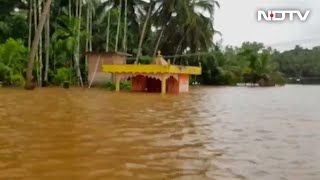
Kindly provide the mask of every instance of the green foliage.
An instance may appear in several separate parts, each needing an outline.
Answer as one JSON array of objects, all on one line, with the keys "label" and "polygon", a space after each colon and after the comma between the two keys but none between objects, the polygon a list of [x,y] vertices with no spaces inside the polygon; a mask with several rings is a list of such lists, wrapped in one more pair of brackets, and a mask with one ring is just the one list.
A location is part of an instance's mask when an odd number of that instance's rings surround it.
[{"label": "green foliage", "polygon": [[[66,16],[62,16],[57,18],[57,23],[55,26],[55,31],[52,36],[52,45],[51,43],[53,53],[56,54],[54,58],[56,62],[56,65],[59,66],[65,67],[66,65],[70,65],[73,57],[77,42],[77,29],[79,25],[80,21],[79,19],[75,18],[70,18]],[[85,37],[85,33],[80,31],[81,35],[81,41]]]},{"label": "green foliage", "polygon": [[17,87],[21,87],[24,86],[25,82],[25,81],[24,77],[20,74],[13,74],[15,75],[11,75],[10,78],[11,86]]},{"label": "green foliage", "polygon": [[55,85],[60,85],[64,82],[69,82],[70,80],[71,69],[67,68],[60,68],[59,70],[58,68],[56,75],[55,73],[54,78],[53,80]]},{"label": "green foliage", "polygon": [[9,67],[2,63],[0,63],[0,82],[4,82],[5,84],[10,82],[10,75],[11,69]]},{"label": "green foliage", "polygon": [[132,87],[132,82],[130,81],[123,81],[122,83],[121,81],[120,88],[121,90],[126,91],[130,91]]},{"label": "green foliage", "polygon": [[285,77],[284,77],[283,73],[277,72],[276,73],[270,74],[270,78],[274,80],[275,83],[279,85],[283,85],[287,83],[285,82],[287,82]]},{"label": "green foliage", "polygon": [[[99,86],[99,88],[108,89],[106,90],[114,91],[116,88],[115,82],[114,84],[112,81],[108,81],[103,84]],[[130,91],[131,89],[131,81],[122,81],[120,84],[120,89],[123,91]]]},{"label": "green foliage", "polygon": [[203,65],[202,84],[219,85],[235,85],[240,82],[258,84],[262,85],[284,84],[285,80],[282,74],[278,70],[278,66],[276,61],[274,58],[272,50],[264,48],[263,44],[255,42],[251,43],[245,42],[240,48],[226,47],[223,51],[217,48],[213,53],[211,57],[207,57],[203,62],[202,67]]},{"label": "green foliage", "polygon": [[9,68],[10,68],[13,73],[20,73],[22,74],[27,63],[28,53],[28,51],[26,47],[24,46],[22,41],[20,40],[16,40],[9,38],[4,44],[0,44],[0,62],[7,66]]},{"label": "green foliage", "polygon": [[141,56],[139,62],[139,63],[144,64],[150,64],[153,60],[153,58],[149,56]]},{"label": "green foliage", "polygon": [[279,65],[279,68],[281,72],[285,73],[287,77],[293,77],[297,78],[308,77],[320,77],[320,47],[315,47],[312,49],[304,49],[299,46],[296,46],[295,49],[288,51],[282,52],[284,53],[275,52],[273,56],[275,60]]},{"label": "green foliage", "polygon": [[[127,52],[136,56],[141,29],[146,19],[148,7],[152,7],[152,13],[147,28],[142,49],[142,57],[140,63],[145,64],[151,64],[155,45],[159,38],[160,41],[159,49],[165,54],[170,54],[181,53],[190,47],[190,52],[206,51],[213,47],[212,36],[216,32],[213,27],[212,17],[203,16],[202,13],[206,12],[213,16],[214,7],[218,5],[216,1],[207,0],[195,1],[188,0],[158,1],[145,2],[140,0],[136,1],[132,1],[128,0],[127,13],[127,32],[126,37],[124,34],[124,16],[121,16],[119,40],[119,46],[118,50]],[[88,1],[83,1],[82,12],[82,17],[76,17],[76,9],[80,1],[72,1],[56,0],[52,2],[50,14],[50,56],[49,71],[55,71],[60,68],[69,67],[72,71],[70,79],[77,81],[76,73],[74,73],[75,65],[74,61],[80,56],[80,66],[81,70],[85,70],[85,58],[84,53],[88,47],[87,38],[92,41],[92,51],[104,51],[106,46],[108,14],[111,13],[109,50],[111,51],[115,49],[116,34],[119,14],[118,10],[119,6],[119,0],[114,0],[102,1],[98,0]],[[32,36],[34,36],[34,18],[40,19],[34,16],[32,11],[31,24],[28,24],[29,6],[31,1],[11,0],[1,0],[1,7],[4,11],[0,13],[0,43],[11,37],[23,39],[26,46],[28,39],[28,29],[30,26]],[[60,83],[59,71],[49,83]],[[45,46],[45,38],[43,35],[42,40],[42,56],[46,55],[44,50]],[[11,64],[4,63],[5,67],[12,69],[12,65],[21,65],[15,62]],[[15,67],[11,74],[19,74],[21,68]],[[3,71],[0,76],[4,76],[10,81],[7,71]],[[20,12],[14,12],[14,7],[20,7]],[[163,36],[159,37],[159,33],[164,29]],[[77,38],[80,26],[80,39]],[[77,53],[78,49],[78,43],[80,43],[79,54]],[[127,45],[123,45],[125,36]],[[124,6],[122,6],[122,15],[124,14]],[[71,7],[71,12],[69,12],[69,4]],[[20,67],[26,68],[26,64]],[[37,59],[35,64],[39,65]],[[92,22],[87,21],[92,18]],[[9,53],[3,53],[9,56]]]},{"label": "green foliage", "polygon": [[4,17],[2,21],[0,17],[0,43],[4,43],[8,38],[19,39],[27,40],[28,34],[28,29],[27,18],[26,14],[20,13],[9,13],[9,15]]},{"label": "green foliage", "polygon": [[320,54],[320,47],[315,47],[312,49],[304,49],[297,45],[294,50],[286,51],[281,53],[277,51],[270,48],[263,48],[263,44],[253,43],[245,43],[240,49],[239,59],[243,59],[249,63],[244,70],[244,82],[256,83],[263,78],[265,82],[273,82],[280,85],[286,83],[287,79],[291,77],[294,79],[302,79],[305,77],[316,82],[318,77],[320,76],[320,60],[319,62]]},{"label": "green foliage", "polygon": [[101,88],[106,89],[112,91],[116,89],[115,83],[112,82],[112,81],[108,81],[98,86]]},{"label": "green foliage", "polygon": [[28,51],[26,47],[23,44],[21,40],[16,40],[9,38],[4,44],[0,44],[0,80],[6,85],[21,86],[25,83],[23,82],[25,81],[23,77],[24,69],[26,67],[27,63]]}]

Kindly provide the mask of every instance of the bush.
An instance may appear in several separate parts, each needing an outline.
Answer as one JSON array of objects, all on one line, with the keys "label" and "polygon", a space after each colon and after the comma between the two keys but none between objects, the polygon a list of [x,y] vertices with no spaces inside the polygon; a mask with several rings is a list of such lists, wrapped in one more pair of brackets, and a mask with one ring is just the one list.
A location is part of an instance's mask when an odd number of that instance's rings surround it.
[{"label": "bush", "polygon": [[229,71],[220,70],[218,75],[215,78],[216,81],[215,84],[220,85],[236,85],[236,84],[238,80],[238,79],[233,72]]},{"label": "bush", "polygon": [[17,74],[10,76],[10,84],[15,87],[20,87],[24,86],[25,82],[25,81],[24,77],[20,74]]},{"label": "bush", "polygon": [[132,82],[130,81],[123,81],[125,82],[121,82],[120,88],[122,89],[120,90],[129,91],[130,91],[132,87]]},{"label": "bush", "polygon": [[[112,91],[113,91],[117,88],[116,87],[115,83],[114,83],[110,81],[107,82],[99,86],[101,88],[106,89]],[[121,82],[120,87],[121,90],[126,91],[130,91],[131,89],[131,81],[123,81],[125,82]]]},{"label": "bush", "polygon": [[282,73],[276,72],[278,73],[271,74],[270,76],[273,81],[278,85],[285,85],[287,83],[285,78],[284,77]]},{"label": "bush", "polygon": [[24,71],[27,64],[28,50],[24,45],[22,41],[9,38],[4,44],[0,44],[0,81],[2,81],[4,85],[23,86],[24,82],[25,84],[25,80],[22,75]]},{"label": "bush", "polygon": [[99,86],[101,88],[113,91],[114,89],[115,91],[116,87],[114,83],[110,81],[107,82]]},{"label": "bush", "polygon": [[54,79],[53,81],[55,85],[60,85],[64,82],[68,81],[68,83],[70,79],[70,75],[71,71],[69,68],[61,68],[59,69],[58,69],[56,74],[54,75]]},{"label": "bush", "polygon": [[10,80],[10,75],[11,69],[2,63],[0,61],[0,81],[4,83],[5,84],[9,84]]}]

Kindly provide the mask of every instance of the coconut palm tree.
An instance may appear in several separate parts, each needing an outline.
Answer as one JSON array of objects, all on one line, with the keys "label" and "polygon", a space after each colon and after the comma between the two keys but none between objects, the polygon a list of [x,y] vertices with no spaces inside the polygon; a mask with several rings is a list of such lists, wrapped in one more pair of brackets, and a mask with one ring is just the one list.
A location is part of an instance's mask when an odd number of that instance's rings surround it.
[{"label": "coconut palm tree", "polygon": [[35,33],[35,36],[32,43],[32,49],[31,47],[30,57],[27,70],[27,76],[26,89],[32,89],[35,87],[32,87],[32,74],[34,63],[35,56],[38,48],[40,37],[42,33],[47,17],[50,11],[50,8],[52,0],[47,0],[44,5],[43,11],[38,25],[37,30]]},{"label": "coconut palm tree", "polygon": [[[160,34],[157,41],[156,47],[161,46],[160,39],[164,38],[163,42],[166,42],[166,46],[162,49],[166,52],[173,54],[182,53],[186,48],[190,48],[192,52],[197,52],[201,50],[206,51],[213,47],[213,36],[216,32],[213,26],[213,13],[215,7],[219,7],[219,3],[217,1],[201,0],[188,1],[180,0],[164,0],[160,8],[158,19],[159,24],[160,28]],[[174,50],[167,48],[166,47],[176,47]],[[166,29],[165,33],[162,32]]]},{"label": "coconut palm tree", "polygon": [[148,3],[148,8],[147,13],[145,17],[145,20],[143,24],[143,28],[141,34],[140,33],[140,38],[139,43],[138,50],[135,62],[135,64],[137,64],[140,56],[143,43],[144,38],[146,33],[148,22],[149,24],[149,20],[151,16],[152,11],[154,8],[156,4],[155,2],[152,2]]}]

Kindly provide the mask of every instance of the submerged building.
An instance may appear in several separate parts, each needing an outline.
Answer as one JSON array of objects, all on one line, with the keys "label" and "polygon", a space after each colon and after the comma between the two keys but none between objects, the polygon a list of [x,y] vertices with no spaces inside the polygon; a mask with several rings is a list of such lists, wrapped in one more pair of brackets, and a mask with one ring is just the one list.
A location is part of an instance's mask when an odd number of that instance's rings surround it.
[{"label": "submerged building", "polygon": [[108,81],[112,81],[114,79],[111,73],[107,73],[103,72],[103,70],[102,66],[105,65],[122,65],[127,63],[127,57],[130,57],[131,55],[126,53],[116,52],[89,52],[87,53],[86,53],[88,60],[88,81],[90,85],[95,85],[102,84]]},{"label": "submerged building", "polygon": [[107,74],[110,73],[114,74],[116,81],[116,91],[120,91],[120,82],[123,80],[132,79],[132,92],[156,92],[164,94],[169,93],[180,93],[189,91],[189,81],[190,75],[200,75],[202,71],[201,65],[199,63],[199,67],[195,66],[185,66],[171,65],[169,61],[164,60],[159,51],[157,56],[154,60],[153,64],[148,65],[132,64],[102,64],[102,71]]}]

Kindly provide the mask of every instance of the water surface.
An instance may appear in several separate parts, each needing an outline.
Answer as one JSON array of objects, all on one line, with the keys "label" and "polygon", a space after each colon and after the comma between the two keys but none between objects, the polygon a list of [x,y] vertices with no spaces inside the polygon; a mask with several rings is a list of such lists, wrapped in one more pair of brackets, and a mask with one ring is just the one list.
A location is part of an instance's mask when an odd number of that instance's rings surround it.
[{"label": "water surface", "polygon": [[0,89],[0,179],[105,179],[206,179],[229,180],[233,179],[272,180],[282,179],[313,180],[320,179],[320,86],[287,86],[272,88],[224,87],[204,87],[194,88],[187,94],[163,96],[159,94],[127,93],[114,93],[96,89],[74,89],[66,90],[57,88],[28,91],[13,89]]}]

